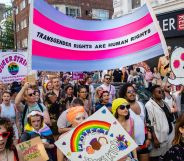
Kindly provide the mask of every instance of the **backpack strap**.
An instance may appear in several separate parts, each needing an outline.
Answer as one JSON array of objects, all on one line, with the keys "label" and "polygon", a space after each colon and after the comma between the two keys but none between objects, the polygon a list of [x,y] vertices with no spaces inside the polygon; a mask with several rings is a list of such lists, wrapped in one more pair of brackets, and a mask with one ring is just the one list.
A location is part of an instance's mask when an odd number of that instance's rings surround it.
[{"label": "backpack strap", "polygon": [[22,131],[24,131],[24,121],[26,113],[28,109],[28,105],[26,103],[23,111],[22,120]]},{"label": "backpack strap", "polygon": [[39,102],[38,105],[41,111],[43,112],[43,107]]}]

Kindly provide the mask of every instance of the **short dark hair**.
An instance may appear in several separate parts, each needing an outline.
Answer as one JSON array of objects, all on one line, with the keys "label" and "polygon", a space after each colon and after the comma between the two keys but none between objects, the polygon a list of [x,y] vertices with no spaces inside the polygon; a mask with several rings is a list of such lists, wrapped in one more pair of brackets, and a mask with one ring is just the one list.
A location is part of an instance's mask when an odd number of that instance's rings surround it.
[{"label": "short dark hair", "polygon": [[107,76],[111,78],[111,75],[107,74],[106,75],[105,73],[104,78]]},{"label": "short dark hair", "polygon": [[[36,114],[35,116],[40,116],[41,120],[41,125],[42,125],[44,121],[44,117],[40,115]],[[32,126],[31,123],[31,117],[33,116],[31,116],[27,118],[27,121],[30,126]],[[40,112],[40,111],[39,110],[39,112]]]},{"label": "short dark hair", "polygon": [[73,90],[74,88],[72,84],[67,84],[69,85],[66,85],[64,89],[65,91],[65,93],[68,89],[69,88],[71,87]]},{"label": "short dark hair", "polygon": [[6,149],[12,150],[13,146],[14,133],[13,126],[11,122],[8,118],[2,117],[0,117],[0,125],[6,127],[4,128],[8,131],[6,132],[10,132],[10,134],[7,140],[7,142],[5,146]]},{"label": "short dark hair", "polygon": [[83,101],[79,98],[76,98],[72,101],[71,106],[81,105],[79,106],[84,106],[84,105]]},{"label": "short dark hair", "polygon": [[128,87],[133,87],[134,91],[135,90],[134,86],[130,83],[127,83],[121,86],[120,87],[119,92],[118,93],[120,98],[125,98],[126,96],[126,94]]},{"label": "short dark hair", "polygon": [[150,87],[149,90],[152,94],[153,94],[156,88],[161,88],[161,86],[159,85],[154,85]]},{"label": "short dark hair", "polygon": [[82,91],[80,90],[84,88],[87,90],[86,86],[79,86],[78,91],[78,92]]}]

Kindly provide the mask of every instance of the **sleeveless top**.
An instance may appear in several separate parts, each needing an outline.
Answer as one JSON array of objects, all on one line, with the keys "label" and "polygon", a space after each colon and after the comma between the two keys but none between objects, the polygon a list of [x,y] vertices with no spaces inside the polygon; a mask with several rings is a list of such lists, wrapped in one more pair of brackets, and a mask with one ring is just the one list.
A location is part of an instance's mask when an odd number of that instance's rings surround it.
[{"label": "sleeveless top", "polygon": [[133,119],[132,118],[128,119],[130,120],[130,129],[131,130],[127,131],[130,136],[132,136],[134,128],[133,127]]},{"label": "sleeveless top", "polygon": [[3,102],[0,106],[1,106],[0,116],[3,117],[7,117],[8,118],[13,122],[15,122],[16,116],[16,114],[14,104],[10,103],[9,107],[8,105],[7,107]]}]

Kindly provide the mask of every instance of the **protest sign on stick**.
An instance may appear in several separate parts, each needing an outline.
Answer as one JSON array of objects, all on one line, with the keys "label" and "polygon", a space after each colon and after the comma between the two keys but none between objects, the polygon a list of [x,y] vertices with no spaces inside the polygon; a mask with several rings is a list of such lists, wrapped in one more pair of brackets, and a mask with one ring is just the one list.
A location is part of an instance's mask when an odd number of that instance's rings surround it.
[{"label": "protest sign on stick", "polygon": [[66,134],[57,141],[55,143],[58,148],[63,152],[65,156],[72,161],[92,161],[96,160],[115,161],[127,155],[137,147],[137,146],[133,139],[129,135],[122,127],[119,123],[106,107],[103,107],[100,109],[75,128]]},{"label": "protest sign on stick", "polygon": [[16,146],[20,160],[21,161],[47,161],[49,159],[44,147],[44,146],[40,138],[39,137],[35,137],[37,138],[34,138],[30,140],[23,142],[17,145]]}]

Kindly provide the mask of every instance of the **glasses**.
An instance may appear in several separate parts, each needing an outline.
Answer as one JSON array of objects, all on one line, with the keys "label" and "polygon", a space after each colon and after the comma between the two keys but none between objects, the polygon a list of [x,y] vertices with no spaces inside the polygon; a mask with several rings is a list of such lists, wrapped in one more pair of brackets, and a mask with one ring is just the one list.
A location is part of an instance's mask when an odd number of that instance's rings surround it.
[{"label": "glasses", "polygon": [[128,90],[127,93],[130,94],[135,94],[135,90]]},{"label": "glasses", "polygon": [[87,91],[82,91],[79,93],[87,93]]},{"label": "glasses", "polygon": [[27,95],[31,97],[34,96],[35,96],[36,92],[34,92]]},{"label": "glasses", "polygon": [[119,106],[119,109],[124,110],[126,107],[127,110],[130,109],[130,105],[129,104],[127,105],[123,105]]},{"label": "glasses", "polygon": [[110,80],[110,78],[105,78],[106,80]]},{"label": "glasses", "polygon": [[4,132],[0,134],[1,137],[2,135],[2,138],[8,138],[10,134],[10,132]]}]

